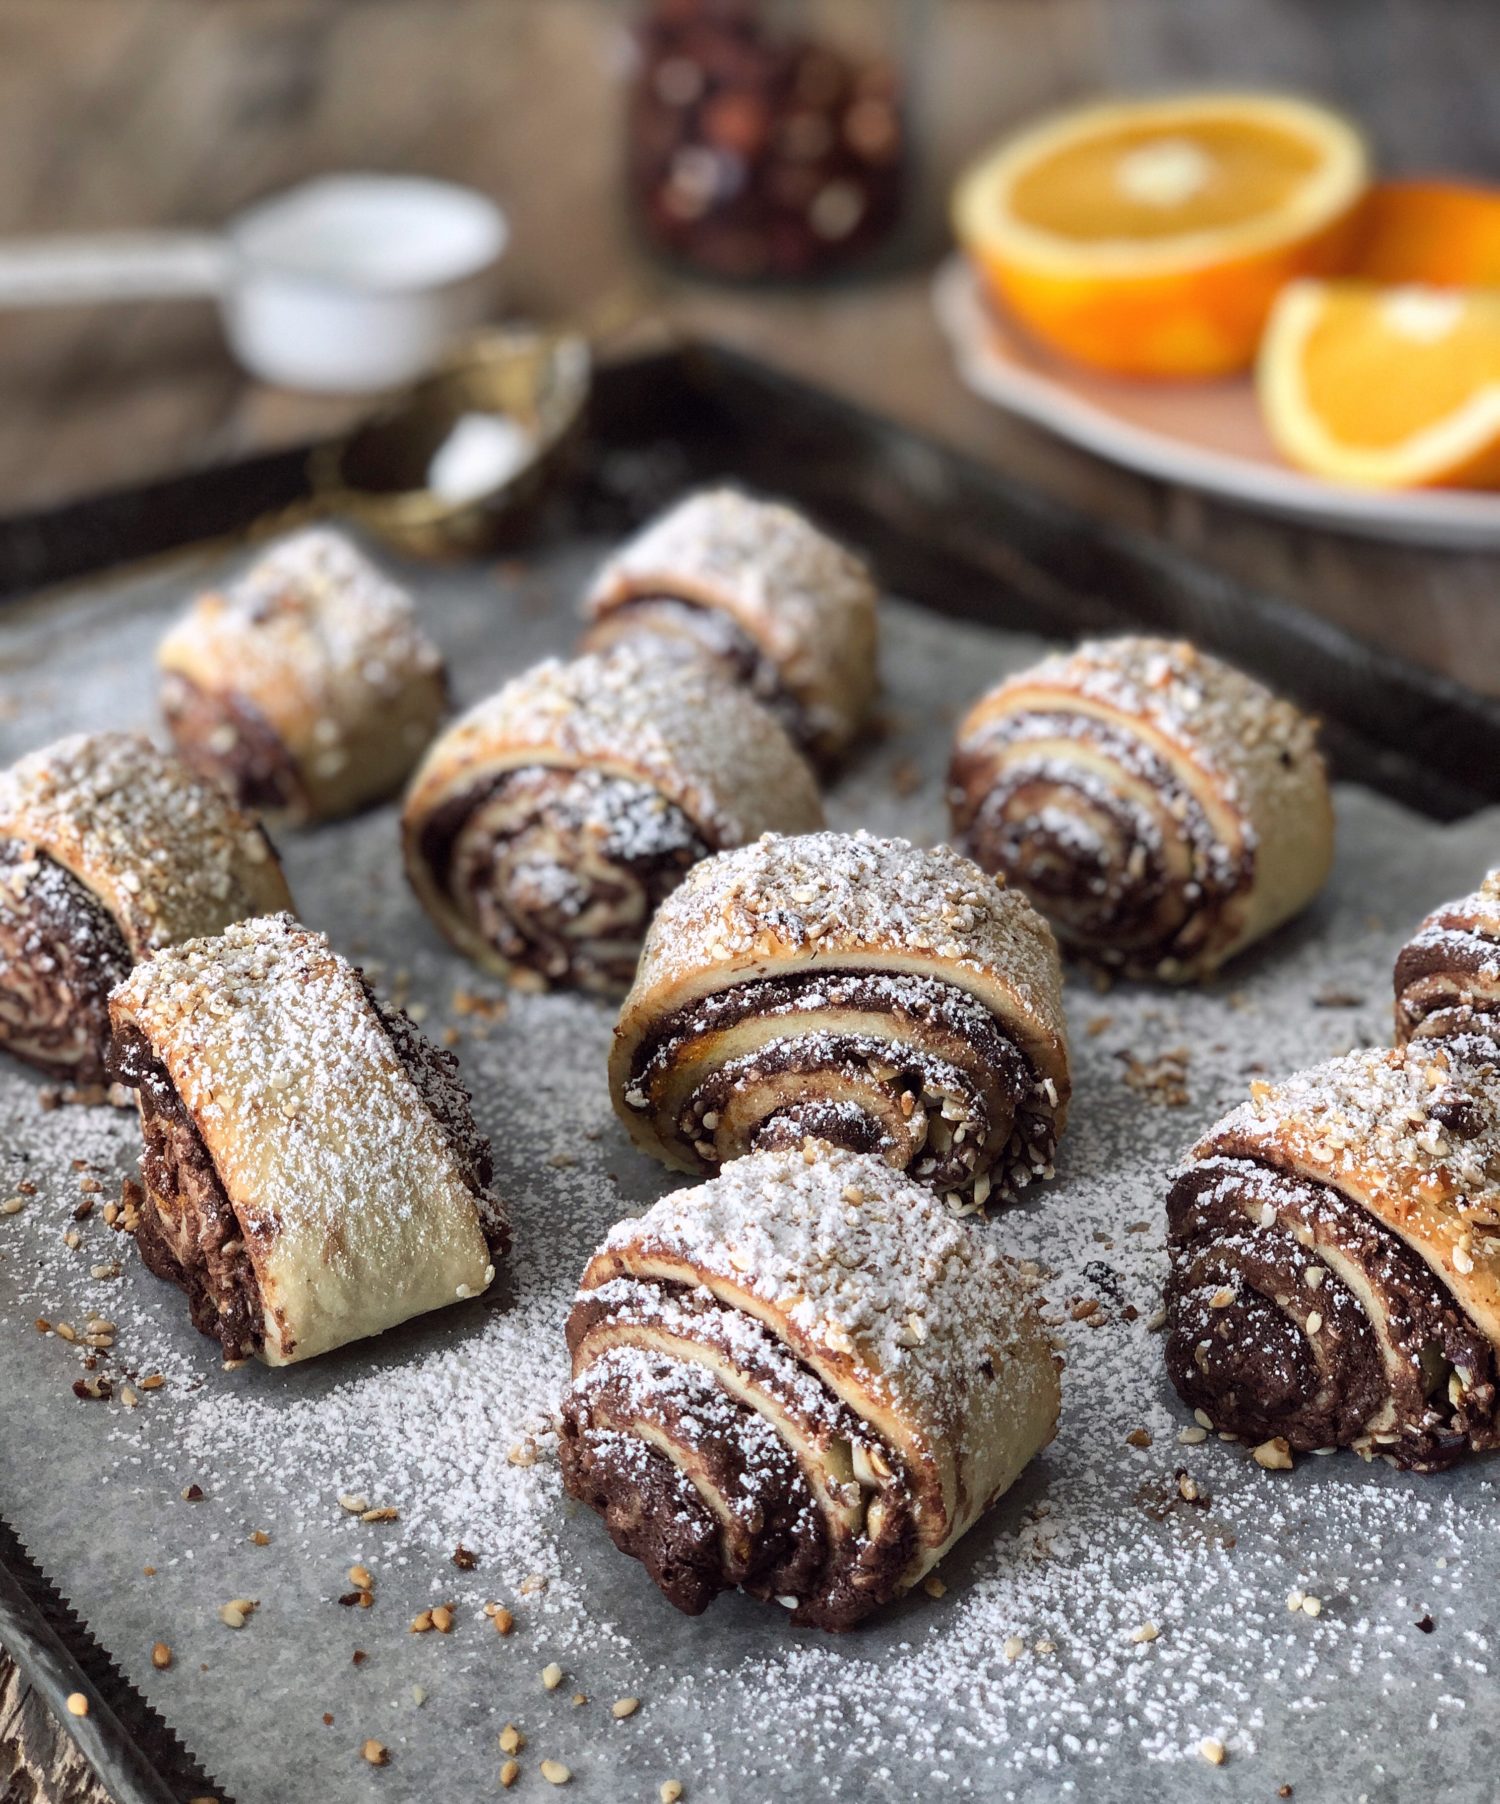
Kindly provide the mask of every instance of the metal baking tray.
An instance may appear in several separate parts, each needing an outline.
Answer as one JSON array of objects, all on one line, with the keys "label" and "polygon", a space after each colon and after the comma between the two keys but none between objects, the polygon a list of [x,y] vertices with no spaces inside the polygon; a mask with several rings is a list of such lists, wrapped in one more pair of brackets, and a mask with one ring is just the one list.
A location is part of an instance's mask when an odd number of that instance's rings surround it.
[{"label": "metal baking tray", "polygon": [[[589,555],[679,492],[704,481],[727,479],[788,497],[869,554],[893,603],[886,653],[889,702],[886,739],[843,782],[832,803],[835,822],[937,835],[942,751],[955,706],[998,671],[1034,654],[1039,639],[1064,639],[1086,632],[1143,629],[1187,636],[1252,670],[1321,715],[1338,776],[1351,851],[1340,894],[1249,973],[1184,1002],[1126,989],[1095,1003],[1074,984],[1068,999],[1082,1058],[1093,1061],[1081,1095],[1097,1089],[1106,1164],[1109,1134],[1145,1134],[1141,1171],[1157,1168],[1233,1093],[1256,1046],[1273,1069],[1310,1044],[1311,1057],[1385,1034],[1384,995],[1389,949],[1414,911],[1478,874],[1492,830],[1484,811],[1500,801],[1500,705],[1395,660],[1272,597],[1255,594],[1160,545],[1095,523],[926,440],[723,349],[693,345],[602,370],[592,402],[587,438],[568,485],[501,565],[439,573],[430,579],[450,632],[450,650],[474,651],[461,672],[461,700],[545,650],[566,650],[575,626],[568,608]],[[307,498],[306,452],[299,449],[91,499],[33,517],[0,522],[0,596],[17,604],[0,615],[0,680],[6,691],[6,742],[19,750],[34,715],[38,742],[68,724],[68,688],[88,666],[93,625],[104,621],[120,654],[111,682],[123,722],[143,725],[149,718],[149,649],[159,615],[233,551],[208,541],[238,541],[297,513]],[[172,1707],[170,1686],[152,1685],[150,1703],[120,1668],[144,1679],[141,1646],[99,1647],[88,1624],[62,1600],[99,1598],[109,1591],[98,1570],[72,1570],[63,1558],[70,1543],[34,1501],[46,1464],[31,1435],[6,1447],[5,1425],[38,1420],[27,1400],[34,1374],[6,1340],[0,1354],[0,1638],[37,1690],[56,1707],[70,1691],[84,1691],[94,1705],[85,1719],[68,1721],[111,1794],[126,1804],[202,1796],[229,1799],[229,1789],[209,1777],[176,1737],[196,1746],[201,1739],[192,1706]],[[893,1723],[888,1761],[870,1755],[880,1738],[867,1722],[851,1726],[846,1781],[825,1759],[830,1705],[825,1697],[803,1727],[789,1726],[780,1752],[686,1693],[626,1753],[611,1746],[610,1761],[578,1759],[573,1796],[652,1796],[666,1758],[687,1761],[688,1797],[906,1796],[942,1773],[945,1783],[984,1795],[1050,1796],[1070,1784],[1078,1795],[1122,1796],[1148,1782],[1135,1767],[1101,1764],[1087,1739],[1060,1727],[1048,1742],[1056,1756],[1014,1761],[979,1748],[959,1724],[957,1748],[940,1747],[905,1724]],[[638,1612],[640,1635],[673,1646],[678,1656],[710,1662],[734,1651],[794,1697],[804,1641],[794,1641],[726,1599],[697,1623],[682,1628],[628,1563],[620,1561],[585,1521],[566,1529],[567,1556],[597,1563],[602,1616],[597,1663],[612,1674],[618,1666],[618,1623]],[[1247,1707],[1244,1721],[1229,1725],[1231,1760],[1222,1770],[1170,1762],[1193,1757],[1185,1694],[1180,1683],[1172,1689],[1171,1724],[1153,1731],[1174,1745],[1142,1757],[1167,1762],[1149,1784],[1172,1795],[1266,1796],[1265,1711]],[[1225,1012],[1263,1020],[1258,1041],[1241,1026],[1193,1080],[1193,1110],[1169,1118],[1101,1090],[1112,1062],[1170,1047],[1177,1035],[1212,1041]],[[462,967],[416,927],[412,907],[410,958],[403,936],[384,918],[327,922],[352,952],[411,964],[413,989],[437,1014],[466,977]],[[531,1646],[516,1658],[525,1677],[481,1678],[469,1655],[451,1719],[476,1732],[477,1718],[538,1717],[536,1672],[550,1640],[564,1641],[562,1628],[539,1613]],[[469,1769],[446,1774],[417,1730],[411,1730],[412,1759],[401,1753],[388,1771],[339,1769],[352,1797],[468,1796]],[[879,1675],[911,1644],[914,1658],[954,1660],[990,1619],[982,1617],[943,1649],[943,1629],[918,1616],[916,1603],[901,1608],[875,1641],[857,1636],[837,1645]],[[317,899],[327,848],[369,870],[372,890],[382,887],[368,817],[348,830],[334,829],[320,850],[316,836],[302,835],[288,859],[300,895]],[[1143,1493],[1180,1457],[1163,1439],[1174,1405],[1158,1369],[1152,1368],[1123,1404],[1156,1426],[1154,1454],[1120,1454],[1137,1462]],[[1298,1500],[1280,1533],[1283,1553],[1301,1549],[1302,1569],[1319,1563],[1318,1493],[1328,1462],[1310,1462],[1285,1489]],[[999,1532],[1025,1544],[1030,1559],[1048,1536],[1048,1485],[1059,1455],[1055,1450],[1020,1488]],[[298,1768],[277,1769],[278,1749],[263,1749],[236,1787],[243,1804],[297,1804],[306,1792]],[[606,1155],[619,1190],[594,1204],[598,1226],[664,1187],[661,1175],[606,1141]],[[1297,1797],[1346,1797],[1352,1767],[1335,1752],[1324,1763],[1299,1748],[1301,1765],[1275,1769],[1275,1779],[1298,1779]],[[1021,1251],[1044,1252],[1060,1202],[1056,1189],[1000,1225]],[[510,1153],[521,1162],[507,1173],[513,1186],[544,1182],[562,1193],[570,1182],[567,1164],[541,1155],[545,1137]],[[1422,1527],[1430,1541],[1444,1531],[1439,1502],[1467,1483],[1472,1507],[1490,1501],[1490,1483],[1476,1467],[1446,1492],[1427,1481],[1433,1514]],[[1330,992],[1353,985],[1364,992],[1360,1006],[1308,1014],[1309,973],[1328,969]],[[421,1563],[415,1556],[383,1556],[376,1545],[373,1556],[394,1558],[390,1589],[417,1602],[439,1580],[404,1570]],[[1488,1746],[1496,1723],[1470,1711],[1466,1746],[1455,1744],[1454,1783],[1459,1785],[1475,1750]],[[955,1563],[977,1588],[995,1583],[996,1541],[977,1556],[968,1548]],[[335,1610],[297,1657],[323,1657],[333,1632],[349,1628],[349,1616]],[[1336,1481],[1340,1498],[1365,1481],[1379,1494],[1382,1478],[1341,1460]],[[546,1791],[531,1759],[552,1751],[534,1726],[523,1780],[531,1796]],[[446,1320],[395,1345],[449,1344],[463,1324]],[[607,1010],[569,1002],[583,1033],[607,1034]],[[564,1014],[537,1018],[541,1056],[575,1018]],[[357,1358],[329,1361],[319,1382],[337,1386],[357,1370]],[[296,1666],[283,1646],[266,1682],[291,1686]],[[1255,1475],[1210,1474],[1243,1504]],[[0,1115],[0,1151],[23,1144],[26,1129]],[[514,1596],[517,1575],[480,1572],[493,1594]],[[1079,1233],[1104,1245],[1112,1219],[1099,1213]],[[1372,1800],[1394,1796],[1378,1773],[1360,1784]],[[1098,1580],[1110,1610],[1117,1608],[1118,1574]],[[323,1571],[306,1585],[309,1600],[342,1575]],[[558,1748],[581,1745],[574,1725],[554,1729]],[[574,1634],[574,1665],[583,1684],[589,1656]],[[1152,1719],[1134,1684],[1126,1684],[1119,1695]],[[1272,1690],[1284,1706],[1294,1681],[1283,1670]],[[74,1417],[58,1415],[58,1445],[72,1437]],[[152,1294],[152,1306],[171,1319],[174,1299]],[[30,1553],[10,1523],[34,1525]],[[899,1719],[904,1692],[893,1680],[889,1707]],[[805,1761],[800,1777],[776,1765],[791,1755]],[[587,1129],[591,1138],[607,1135],[607,1110]],[[224,1727],[218,1722],[202,1731],[222,1751]],[[288,1729],[286,1753],[299,1755],[301,1729]],[[977,1671],[999,1655],[988,1647],[973,1655]],[[1204,1714],[1204,1734],[1216,1731],[1223,1709]],[[479,1707],[473,1694],[498,1686],[499,1698]],[[479,1048],[476,1030],[481,1089],[492,1053]],[[1136,1575],[1143,1594],[1160,1589],[1150,1573]],[[1082,1682],[1075,1670],[1056,1679],[1063,1691]],[[1091,1014],[1114,1025],[1079,1031]],[[1306,1679],[1304,1705],[1320,1688],[1315,1675]],[[490,1754],[487,1795],[502,1757]],[[1302,1006],[1280,1004],[1291,989],[1303,997]],[[1176,1514],[1168,1501],[1159,1514],[1169,1528]],[[338,1794],[319,1777],[315,1795]],[[791,1665],[772,1669],[785,1645]],[[1130,1285],[1140,1274],[1119,1258]],[[349,1543],[349,1560],[372,1551]],[[59,624],[54,645],[46,627],[54,616]],[[1189,1562],[1189,1574],[1197,1583],[1204,1569]],[[1380,921],[1365,918],[1383,904]],[[154,1285],[137,1271],[133,1283]]]}]

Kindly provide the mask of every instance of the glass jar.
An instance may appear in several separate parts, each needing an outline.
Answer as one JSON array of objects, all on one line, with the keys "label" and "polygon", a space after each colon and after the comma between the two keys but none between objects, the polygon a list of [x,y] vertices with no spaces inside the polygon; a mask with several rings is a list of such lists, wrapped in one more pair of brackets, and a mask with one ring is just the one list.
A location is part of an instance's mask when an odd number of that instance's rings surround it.
[{"label": "glass jar", "polygon": [[639,10],[628,117],[627,176],[630,200],[647,244],[675,266],[725,281],[809,282],[850,272],[889,251],[905,216],[912,190],[913,75],[921,0],[646,0]]}]

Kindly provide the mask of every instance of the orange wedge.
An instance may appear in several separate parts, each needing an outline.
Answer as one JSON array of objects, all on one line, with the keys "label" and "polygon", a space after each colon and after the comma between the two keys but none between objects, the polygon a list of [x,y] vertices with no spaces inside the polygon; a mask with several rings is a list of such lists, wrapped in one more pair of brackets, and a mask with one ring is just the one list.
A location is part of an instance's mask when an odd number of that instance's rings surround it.
[{"label": "orange wedge", "polygon": [[1443,181],[1400,181],[1378,184],[1370,194],[1365,213],[1362,251],[1348,273],[1382,282],[1474,286],[1500,286],[1500,190]]},{"label": "orange wedge", "polygon": [[1359,281],[1301,281],[1288,288],[1276,302],[1265,335],[1258,366],[1258,386],[1266,422],[1279,449],[1294,464],[1337,481],[1379,487],[1500,486],[1500,290],[1380,285]]},{"label": "orange wedge", "polygon": [[1214,377],[1248,368],[1275,295],[1289,279],[1342,269],[1357,248],[1358,213],[1368,185],[1368,157],[1361,137],[1343,118],[1306,102],[1264,94],[1203,94],[1098,105],[1049,118],[993,149],[960,179],[953,206],[956,233],[992,295],[1041,340],[1070,357],[1107,372],[1150,377]]}]

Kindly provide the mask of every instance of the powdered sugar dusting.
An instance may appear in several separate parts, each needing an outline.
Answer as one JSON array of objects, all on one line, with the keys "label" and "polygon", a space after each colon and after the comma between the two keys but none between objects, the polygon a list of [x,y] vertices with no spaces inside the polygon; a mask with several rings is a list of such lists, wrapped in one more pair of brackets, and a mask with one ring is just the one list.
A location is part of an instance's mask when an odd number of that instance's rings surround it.
[{"label": "powdered sugar dusting", "polygon": [[595,619],[636,596],[666,595],[725,609],[774,661],[788,690],[806,712],[811,730],[837,750],[852,736],[872,700],[875,684],[876,590],[869,571],[860,558],[820,532],[795,509],[725,488],[695,493],[650,524],[609,558],[595,579],[585,605]]},{"label": "powdered sugar dusting", "polygon": [[773,826],[800,832],[821,823],[822,813],[811,773],[774,720],[753,701],[695,664],[662,663],[622,646],[606,655],[541,662],[468,711],[434,745],[414,781],[408,818],[420,816],[445,799],[487,776],[531,762],[580,768],[593,765],[636,773],[676,804],[715,847],[738,845]]},{"label": "powdered sugar dusting", "polygon": [[286,906],[290,900],[273,853],[257,825],[175,758],[161,752],[140,734],[77,734],[31,753],[0,774],[0,835],[43,852],[77,876],[113,915],[133,956],[140,957],[175,940],[212,932],[246,915]]},{"label": "powdered sugar dusting", "polygon": [[[1498,1650],[1489,1607],[1500,1571],[1485,1524],[1499,1504],[1492,1463],[1472,1461],[1435,1480],[1333,1459],[1268,1474],[1233,1445],[1177,1442],[1193,1425],[1168,1386],[1151,1320],[1166,1269],[1161,1204],[1166,1172],[1253,1080],[1389,1038],[1389,963],[1434,896],[1462,894],[1493,858],[1495,816],[1443,830],[1360,792],[1343,790],[1339,866],[1315,910],[1197,994],[1069,985],[1076,1100],[1055,1183],[983,1229],[1002,1249],[1042,1263],[1068,1360],[1060,1436],[940,1568],[947,1596],[915,1594],[848,1638],[789,1630],[781,1611],[726,1597],[699,1620],[679,1619],[591,1516],[567,1510],[542,1424],[568,1376],[561,1328],[587,1257],[617,1218],[676,1186],[622,1145],[602,1076],[613,1010],[575,996],[509,996],[503,1020],[454,1004],[475,979],[417,920],[395,861],[388,808],[296,842],[289,857],[301,908],[388,987],[401,986],[433,1035],[455,1031],[481,1125],[493,1136],[516,1223],[516,1254],[489,1295],[301,1368],[228,1372],[95,1210],[76,1224],[81,1156],[111,1184],[130,1171],[138,1134],[127,1115],[107,1110],[38,1111],[31,1078],[0,1068],[0,1146],[5,1184],[36,1183],[20,1214],[0,1218],[0,1346],[4,1346],[5,1510],[123,1664],[235,1795],[328,1799],[490,1795],[502,1725],[522,1724],[527,1786],[545,1756],[572,1767],[571,1799],[647,1797],[675,1774],[691,1799],[904,1797],[925,1792],[1049,1804],[1081,1797],[1272,1795],[1285,1781],[1304,1799],[1399,1795],[1419,1759],[1422,1794],[1482,1804],[1492,1786],[1483,1753]],[[895,737],[848,774],[829,800],[836,824],[931,840],[942,835],[943,712],[963,705],[974,668],[1029,664],[1037,644],[887,605]],[[92,606],[86,657],[67,648],[22,741],[151,709],[150,646],[181,585],[153,575]],[[426,576],[433,629],[475,695],[566,633],[489,571]],[[114,1400],[76,1402],[83,1352],[32,1324],[115,1320]],[[1121,1080],[1180,1047],[1188,1051],[1182,1108]],[[414,1613],[450,1597],[458,1608],[452,1636],[410,1634]],[[339,1609],[356,1558],[377,1575],[373,1610]],[[399,1509],[399,1521],[367,1525],[338,1506],[340,1491]],[[262,1600],[247,1630],[230,1634],[216,1608],[235,1595]],[[117,1382],[156,1369],[168,1382],[126,1409]],[[365,1734],[392,1747],[392,1767],[374,1775],[357,1756]],[[501,1639],[479,1612],[488,1597],[515,1610],[515,1633]],[[1210,1774],[1196,1751],[1209,1734],[1227,1743],[1228,1765]],[[578,562],[543,569],[559,596],[577,591]],[[147,1651],[157,1637],[173,1643],[174,1670],[153,1673]],[[550,1658],[567,1666],[564,1686],[544,1694],[537,1671]],[[1293,1587],[1321,1598],[1319,1617],[1285,1607]],[[628,1723],[608,1720],[610,1698],[643,1700]],[[480,1556],[473,1573],[450,1563],[459,1539]]]}]

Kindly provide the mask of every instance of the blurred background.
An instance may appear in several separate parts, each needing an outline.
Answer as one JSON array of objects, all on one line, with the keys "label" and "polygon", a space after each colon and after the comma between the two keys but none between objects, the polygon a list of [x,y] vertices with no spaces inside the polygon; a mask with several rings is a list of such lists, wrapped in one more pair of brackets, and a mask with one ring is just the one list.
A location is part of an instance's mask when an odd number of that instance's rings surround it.
[{"label": "blurred background", "polygon": [[[1146,529],[1423,661],[1500,691],[1500,622],[1493,555],[1392,545],[1276,520],[1108,465],[981,401],[961,385],[931,309],[931,272],[948,245],[947,200],[959,168],[1005,130],[1058,103],[1119,92],[1232,82],[1312,94],[1360,121],[1384,170],[1500,179],[1500,6],[1493,0],[853,0],[877,56],[898,60],[915,98],[900,153],[915,182],[913,205],[868,272],[830,285],[722,285],[680,274],[648,249],[627,201],[634,169],[636,214],[643,212],[642,123],[626,131],[640,53],[629,46],[648,8],[603,0],[0,0],[0,231],[7,235],[218,224],[251,201],[319,173],[350,168],[416,172],[468,183],[502,204],[514,234],[502,264],[502,312],[552,322],[610,323],[609,355],[682,331],[719,337],[859,399],[1101,516]],[[0,510],[6,513],[336,429],[368,402],[288,394],[240,374],[209,305],[158,302],[0,313]]]}]

